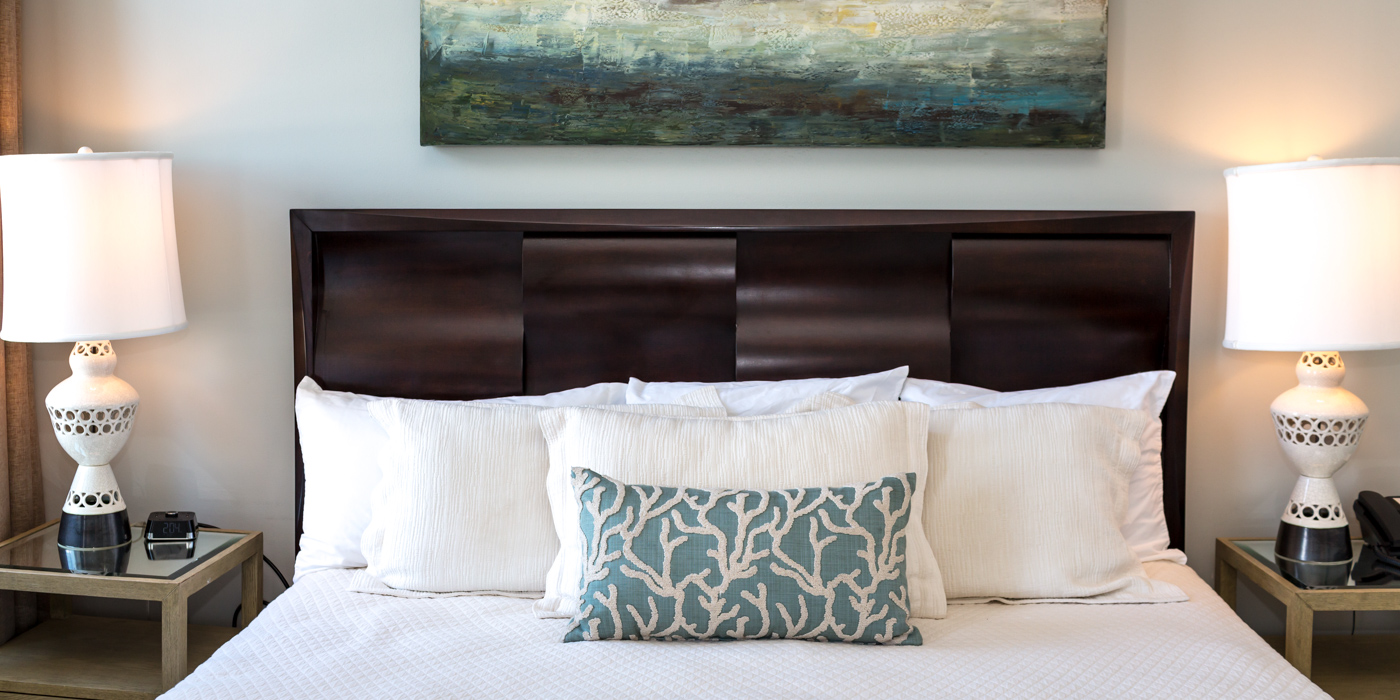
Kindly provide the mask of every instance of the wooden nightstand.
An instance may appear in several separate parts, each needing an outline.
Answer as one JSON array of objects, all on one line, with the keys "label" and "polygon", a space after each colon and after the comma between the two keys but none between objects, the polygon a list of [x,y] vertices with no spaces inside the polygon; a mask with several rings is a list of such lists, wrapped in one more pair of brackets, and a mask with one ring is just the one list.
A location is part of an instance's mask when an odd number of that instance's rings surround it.
[{"label": "wooden nightstand", "polygon": [[[1400,581],[1383,586],[1357,586],[1353,584],[1322,588],[1304,588],[1281,574],[1273,556],[1274,540],[1259,538],[1218,538],[1216,549],[1216,591],[1233,608],[1236,603],[1237,574],[1242,574],[1287,607],[1285,633],[1282,645],[1285,659],[1336,697],[1393,697],[1400,680],[1400,635],[1326,636],[1326,650],[1318,654],[1318,666],[1314,674],[1313,621],[1315,611],[1400,611]],[[1365,543],[1353,541],[1353,547],[1358,556]],[[1372,695],[1378,688],[1388,695]]]},{"label": "wooden nightstand", "polygon": [[[246,626],[262,607],[262,533],[200,529],[193,559],[150,561],[142,547],[142,525],[132,525],[133,545],[126,574],[103,576],[68,573],[59,565],[56,520],[0,543],[0,590],[26,591],[50,594],[50,619],[0,646],[0,693],[23,693],[76,698],[123,699],[152,698],[173,686],[238,631],[233,628],[187,625],[187,598],[236,566],[241,566],[243,615],[241,625]],[[72,616],[69,595],[160,601],[161,622]]]}]

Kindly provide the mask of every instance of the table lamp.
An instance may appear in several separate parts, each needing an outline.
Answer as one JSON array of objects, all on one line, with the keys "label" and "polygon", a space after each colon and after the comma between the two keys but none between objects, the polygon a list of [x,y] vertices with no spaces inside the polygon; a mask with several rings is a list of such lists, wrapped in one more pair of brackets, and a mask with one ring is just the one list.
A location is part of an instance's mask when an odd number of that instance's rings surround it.
[{"label": "table lamp", "polygon": [[1332,477],[1354,453],[1370,411],[1358,397],[1340,386],[1346,370],[1339,352],[1400,347],[1400,158],[1314,159],[1303,162],[1250,166],[1226,170],[1229,234],[1227,310],[1224,346],[1235,349],[1302,352],[1295,371],[1300,384],[1280,395],[1271,405],[1274,426],[1285,455],[1300,475],[1283,513],[1275,548],[1280,568],[1307,585],[1345,582],[1352,554],[1347,518]]},{"label": "table lamp", "polygon": [[109,463],[126,443],[139,404],[137,391],[114,374],[117,358],[110,341],[173,332],[187,326],[178,267],[171,186],[172,156],[167,153],[94,153],[86,147],[75,154],[12,155],[0,157],[0,239],[3,243],[3,309],[0,316],[0,338],[14,342],[75,342],[68,360],[73,374],[53,388],[44,401],[59,443],[79,465],[61,511],[59,550],[68,569],[90,573],[116,573],[130,550],[131,536],[126,506]]}]

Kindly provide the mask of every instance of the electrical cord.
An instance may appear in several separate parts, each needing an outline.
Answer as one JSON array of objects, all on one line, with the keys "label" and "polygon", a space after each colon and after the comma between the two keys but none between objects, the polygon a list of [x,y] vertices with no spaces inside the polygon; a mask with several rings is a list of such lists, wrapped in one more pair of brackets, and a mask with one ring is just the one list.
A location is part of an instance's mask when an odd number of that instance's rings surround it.
[{"label": "electrical cord", "polygon": [[[285,590],[290,588],[290,584],[282,573],[274,563],[265,555],[262,558],[264,563],[272,570],[283,586]],[[241,611],[241,603],[234,609],[231,626],[237,628]],[[196,523],[198,529],[221,529],[216,526],[204,523]],[[262,603],[265,607],[270,602],[264,599]]]}]

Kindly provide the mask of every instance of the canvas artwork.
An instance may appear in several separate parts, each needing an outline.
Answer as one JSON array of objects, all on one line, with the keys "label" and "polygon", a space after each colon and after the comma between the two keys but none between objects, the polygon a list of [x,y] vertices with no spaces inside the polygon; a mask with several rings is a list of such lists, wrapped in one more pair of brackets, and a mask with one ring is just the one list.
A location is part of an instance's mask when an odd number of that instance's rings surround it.
[{"label": "canvas artwork", "polygon": [[1063,147],[1102,148],[1105,136],[1107,0],[421,0],[421,144],[501,144]]}]

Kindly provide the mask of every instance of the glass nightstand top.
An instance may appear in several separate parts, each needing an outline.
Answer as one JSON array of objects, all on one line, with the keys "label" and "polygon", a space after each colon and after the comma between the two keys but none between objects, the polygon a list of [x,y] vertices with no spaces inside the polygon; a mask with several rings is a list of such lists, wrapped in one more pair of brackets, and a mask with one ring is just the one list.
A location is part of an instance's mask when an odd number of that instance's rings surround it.
[{"label": "glass nightstand top", "polygon": [[[194,557],[186,559],[152,560],[148,558],[144,543],[144,523],[131,525],[132,545],[125,572],[115,576],[173,580],[249,535],[243,533],[200,530],[197,535]],[[15,569],[66,572],[61,562],[58,544],[58,525],[54,524],[9,545],[0,553],[0,569]]]},{"label": "glass nightstand top", "polygon": [[1355,589],[1400,588],[1400,581],[1393,580],[1378,584],[1358,584],[1351,575],[1357,560],[1361,555],[1366,546],[1363,540],[1352,540],[1353,553],[1352,566],[1347,567],[1347,576],[1344,583],[1339,582],[1329,585],[1302,585],[1291,571],[1281,569],[1275,555],[1275,539],[1266,540],[1232,540],[1233,543],[1250,555],[1290,581],[1303,587],[1313,589]]}]

